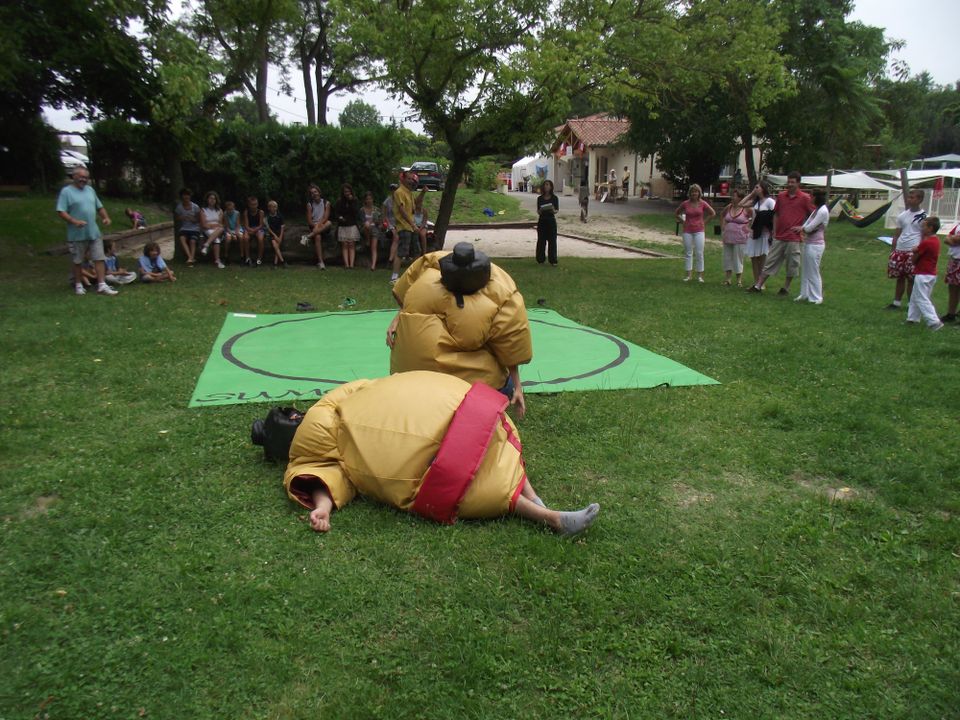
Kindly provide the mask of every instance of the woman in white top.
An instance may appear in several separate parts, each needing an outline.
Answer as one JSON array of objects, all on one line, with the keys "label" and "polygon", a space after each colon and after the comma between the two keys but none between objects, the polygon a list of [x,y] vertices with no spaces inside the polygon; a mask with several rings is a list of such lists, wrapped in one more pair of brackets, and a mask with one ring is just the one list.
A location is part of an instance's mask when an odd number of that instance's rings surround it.
[{"label": "woman in white top", "polygon": [[826,193],[822,190],[815,190],[812,194],[814,204],[817,209],[810,215],[802,226],[793,229],[801,231],[803,240],[803,248],[801,262],[801,281],[800,294],[794,301],[806,301],[819,305],[823,300],[820,268],[822,256],[825,248],[825,229],[829,222],[829,209],[826,204]]},{"label": "woman in white top", "polygon": [[200,226],[206,237],[201,250],[201,255],[207,255],[212,243],[214,250],[213,254],[215,265],[221,269],[225,267],[220,258],[220,244],[224,229],[224,221],[218,194],[211,190],[205,197],[205,205],[200,214]]},{"label": "woman in white top", "polygon": [[766,181],[760,181],[741,203],[742,208],[753,207],[753,216],[752,233],[746,242],[745,255],[751,258],[751,262],[754,279],[754,286],[759,281],[769,248],[773,225],[773,217],[775,206],[775,200],[770,194],[770,187]]}]

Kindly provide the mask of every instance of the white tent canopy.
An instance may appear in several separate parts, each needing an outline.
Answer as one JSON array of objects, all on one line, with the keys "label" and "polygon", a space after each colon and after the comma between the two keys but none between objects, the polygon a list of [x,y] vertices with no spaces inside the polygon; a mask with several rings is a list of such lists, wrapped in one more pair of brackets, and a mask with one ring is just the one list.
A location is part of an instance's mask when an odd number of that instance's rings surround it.
[{"label": "white tent canopy", "polygon": [[[936,169],[914,170],[908,170],[907,173],[908,184],[912,185],[936,179],[940,177],[960,179],[960,168],[956,169]],[[869,171],[879,175],[893,176],[894,180],[899,183],[900,171],[896,170],[882,170],[880,171]]]},{"label": "white tent canopy", "polygon": [[[887,191],[898,187],[896,183],[888,180],[879,180],[868,175],[862,171],[843,173],[838,172],[833,175],[831,182],[831,187],[836,189],[863,190],[880,190]],[[804,175],[801,181],[802,185],[817,187],[826,187],[827,181],[827,175]],[[776,185],[785,185],[787,180],[786,175],[768,175],[768,179]]]},{"label": "white tent canopy", "polygon": [[545,179],[555,180],[552,176],[550,158],[542,156],[527,156],[514,163],[512,167],[512,186],[515,190],[523,180],[525,178],[535,175],[539,175]]}]

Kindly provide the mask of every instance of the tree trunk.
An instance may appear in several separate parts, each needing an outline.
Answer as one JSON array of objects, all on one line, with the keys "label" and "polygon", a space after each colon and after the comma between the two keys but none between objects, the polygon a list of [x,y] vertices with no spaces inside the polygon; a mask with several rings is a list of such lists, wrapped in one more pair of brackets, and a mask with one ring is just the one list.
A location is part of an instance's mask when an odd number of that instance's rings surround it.
[{"label": "tree trunk", "polygon": [[256,95],[255,100],[257,105],[259,122],[264,123],[270,121],[270,110],[267,100],[267,86],[269,67],[269,63],[267,55],[266,47],[264,46],[262,54],[259,60],[256,76]]},{"label": "tree trunk", "polygon": [[449,225],[458,186],[468,165],[468,160],[464,158],[454,157],[447,175],[434,229],[434,239],[438,249],[443,249],[447,229]]},{"label": "tree trunk", "polygon": [[313,86],[310,72],[312,60],[303,43],[301,43],[299,49],[301,61],[301,67],[306,99],[306,105],[308,121],[308,125],[312,126],[316,125],[316,115],[314,99]]},{"label": "tree trunk", "polygon": [[[170,185],[168,195],[169,198],[175,198],[174,203],[179,202],[179,190],[184,187],[184,182],[181,156],[181,152],[175,141],[167,145],[165,152],[167,160],[167,172]],[[180,261],[184,261],[186,258],[177,240],[176,233],[177,228],[175,224],[174,231],[174,260]],[[176,222],[175,216],[170,218]]]},{"label": "tree trunk", "polygon": [[757,173],[757,169],[754,162],[753,152],[754,148],[752,132],[746,129],[741,136],[741,140],[743,147],[749,187],[751,188],[755,187],[758,181]]},{"label": "tree trunk", "polygon": [[329,97],[329,88],[325,85],[323,77],[323,67],[318,59],[315,69],[316,90],[317,112],[317,126],[328,126],[327,113],[327,109]]}]

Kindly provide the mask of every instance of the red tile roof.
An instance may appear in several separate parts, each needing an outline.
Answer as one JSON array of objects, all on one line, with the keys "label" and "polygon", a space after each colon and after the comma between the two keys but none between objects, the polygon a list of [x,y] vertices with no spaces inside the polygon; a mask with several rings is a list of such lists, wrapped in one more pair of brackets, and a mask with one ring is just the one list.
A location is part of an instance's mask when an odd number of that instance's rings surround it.
[{"label": "red tile roof", "polygon": [[625,119],[619,119],[604,113],[599,113],[587,117],[570,119],[560,129],[553,147],[554,151],[563,142],[569,142],[573,135],[573,143],[583,141],[588,148],[614,145],[630,130],[630,122]]}]

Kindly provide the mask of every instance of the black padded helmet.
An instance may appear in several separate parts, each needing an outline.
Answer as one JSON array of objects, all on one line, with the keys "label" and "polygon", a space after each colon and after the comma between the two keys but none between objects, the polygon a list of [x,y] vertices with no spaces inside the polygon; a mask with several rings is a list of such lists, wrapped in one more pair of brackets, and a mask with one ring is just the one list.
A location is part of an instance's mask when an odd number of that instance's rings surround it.
[{"label": "black padded helmet", "polygon": [[445,288],[455,295],[458,307],[464,308],[463,296],[472,294],[483,288],[489,281],[491,273],[491,264],[489,258],[483,252],[477,251],[470,242],[460,242],[455,245],[453,252],[440,259],[441,281]]}]

